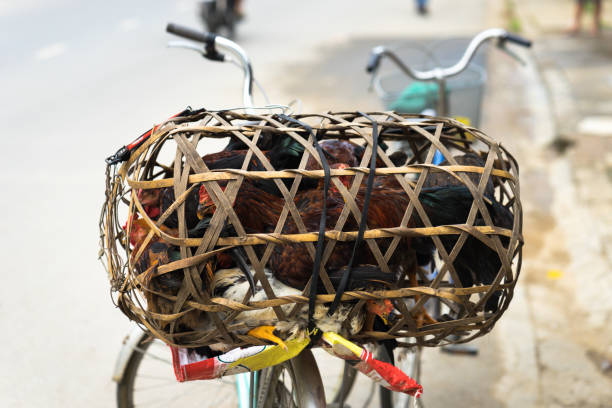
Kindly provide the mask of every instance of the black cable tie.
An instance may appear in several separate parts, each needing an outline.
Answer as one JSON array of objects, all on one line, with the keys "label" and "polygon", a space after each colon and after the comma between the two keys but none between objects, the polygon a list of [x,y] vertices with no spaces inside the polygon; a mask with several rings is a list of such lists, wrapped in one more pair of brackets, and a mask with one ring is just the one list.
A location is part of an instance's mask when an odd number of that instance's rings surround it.
[{"label": "black cable tie", "polygon": [[320,268],[324,246],[325,238],[327,211],[327,202],[329,186],[331,177],[330,168],[323,151],[318,142],[318,138],[312,128],[307,124],[287,115],[281,114],[276,115],[281,119],[303,127],[313,138],[315,148],[319,154],[324,172],[323,205],[320,222],[314,262],[309,297],[308,322],[308,327],[309,331],[315,330],[316,326],[314,320],[314,312],[318,286]]},{"label": "black cable tie", "polygon": [[316,347],[318,344],[323,334],[322,330],[321,330],[316,326],[311,329],[308,329],[307,333],[309,337],[310,342],[308,346],[308,348]]},{"label": "black cable tie", "polygon": [[340,303],[341,298],[347,287],[350,277],[357,252],[363,240],[363,236],[365,231],[370,200],[372,190],[375,176],[378,142],[378,126],[376,121],[368,115],[361,112],[357,113],[372,122],[372,153],[370,165],[370,171],[368,176],[364,201],[358,233],[348,265],[342,276],[340,283],[336,291],[335,297],[328,311],[329,316],[333,315]]}]

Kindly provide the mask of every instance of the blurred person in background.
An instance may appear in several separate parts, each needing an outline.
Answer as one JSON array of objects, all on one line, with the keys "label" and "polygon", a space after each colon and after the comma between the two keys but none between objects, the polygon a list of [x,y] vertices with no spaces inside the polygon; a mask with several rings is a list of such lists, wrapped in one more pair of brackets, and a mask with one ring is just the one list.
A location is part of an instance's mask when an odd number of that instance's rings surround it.
[{"label": "blurred person in background", "polygon": [[602,0],[575,0],[574,24],[570,30],[570,34],[574,35],[579,33],[581,29],[581,23],[583,12],[585,8],[586,3],[591,3],[594,8],[593,13],[593,24],[592,33],[595,35],[599,35],[601,31]]},{"label": "blurred person in background", "polygon": [[428,13],[427,2],[427,0],[416,0],[417,8],[417,10],[419,14],[424,15]]}]

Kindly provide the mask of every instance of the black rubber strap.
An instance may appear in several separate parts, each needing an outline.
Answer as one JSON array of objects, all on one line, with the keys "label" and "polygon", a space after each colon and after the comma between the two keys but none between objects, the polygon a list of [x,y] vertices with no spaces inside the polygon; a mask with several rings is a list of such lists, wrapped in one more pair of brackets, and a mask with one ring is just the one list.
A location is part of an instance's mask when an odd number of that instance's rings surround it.
[{"label": "black rubber strap", "polygon": [[328,193],[331,175],[329,165],[325,157],[324,152],[318,143],[318,139],[313,130],[309,125],[285,114],[276,115],[281,119],[298,125],[307,130],[310,135],[312,135],[315,148],[319,154],[324,172],[323,205],[319,227],[319,231],[313,267],[309,298],[308,321],[308,329],[309,333],[315,332],[316,326],[313,318],[317,293],[320,267],[323,253],[325,238],[327,211],[327,203]]},{"label": "black rubber strap", "polygon": [[358,250],[362,242],[367,222],[367,217],[372,189],[374,181],[376,168],[376,163],[378,143],[378,129],[377,122],[370,116],[361,112],[357,113],[372,122],[372,153],[370,165],[370,171],[368,176],[364,201],[358,233],[347,268],[342,277],[332,304],[328,311],[328,315],[333,315],[339,305],[342,295],[345,291],[349,281],[354,261]]},{"label": "black rubber strap", "polygon": [[251,274],[249,265],[247,263],[244,255],[241,248],[235,247],[230,250],[231,257],[237,265],[244,275],[251,289],[253,296],[256,292],[256,286],[252,275]]}]

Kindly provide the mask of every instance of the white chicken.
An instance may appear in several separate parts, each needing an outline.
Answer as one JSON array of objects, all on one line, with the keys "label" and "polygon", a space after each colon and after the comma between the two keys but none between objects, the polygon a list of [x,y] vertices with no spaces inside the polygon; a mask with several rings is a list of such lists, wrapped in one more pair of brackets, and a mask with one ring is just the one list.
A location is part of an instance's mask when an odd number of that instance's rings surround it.
[{"label": "white chicken", "polygon": [[[284,341],[274,334],[274,330],[286,340],[307,336],[308,318],[308,307],[304,306],[296,316],[290,320],[279,321],[272,307],[242,312],[233,319],[232,323],[242,323],[249,330],[246,334],[271,341],[285,347]],[[232,301],[241,303],[250,287],[239,267],[215,271],[212,287],[214,297],[221,297]],[[347,320],[354,305],[343,303],[331,317],[327,313],[329,307],[323,304],[317,304],[314,311],[314,318],[316,325],[321,331],[342,332],[343,323]],[[302,291],[284,284],[274,277],[270,271],[266,269],[265,273],[274,293],[277,297],[302,295]],[[365,308],[350,318],[348,335],[357,334],[362,329],[365,319]],[[262,286],[258,284],[254,295],[250,298],[250,302],[268,300]],[[280,306],[287,314],[294,307],[293,303]],[[211,348],[225,350],[224,344],[211,345]]]}]

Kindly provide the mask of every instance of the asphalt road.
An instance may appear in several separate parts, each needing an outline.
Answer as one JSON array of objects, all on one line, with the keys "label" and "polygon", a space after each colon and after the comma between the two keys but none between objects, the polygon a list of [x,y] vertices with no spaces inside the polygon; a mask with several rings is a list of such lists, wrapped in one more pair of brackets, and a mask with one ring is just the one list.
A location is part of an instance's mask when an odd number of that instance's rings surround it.
[{"label": "asphalt road", "polygon": [[[5,374],[0,380],[0,406],[15,407],[114,406],[113,363],[130,322],[111,305],[107,277],[97,258],[99,212],[104,196],[104,158],[154,124],[188,106],[214,108],[240,105],[240,72],[234,67],[206,62],[193,52],[165,48],[170,36],[163,31],[168,20],[197,27],[194,1],[110,1],[100,2],[13,0],[0,3],[0,51],[0,87],[2,94],[0,153],[6,170],[0,173],[4,194],[0,203],[2,234],[3,284],[0,289],[0,317],[4,334],[0,357]],[[335,1],[283,2],[260,0],[247,3],[247,19],[239,28],[239,41],[252,57],[255,73],[273,103],[286,103],[299,96],[303,102],[303,111],[338,109],[379,109],[377,96],[367,92],[367,75],[362,71],[371,45],[403,39],[466,36],[485,28],[485,0],[436,0],[427,19],[415,15],[412,2],[339,0]],[[485,389],[493,378],[482,378]]]}]

